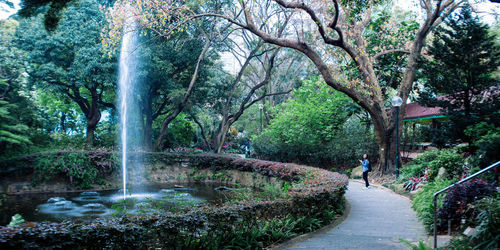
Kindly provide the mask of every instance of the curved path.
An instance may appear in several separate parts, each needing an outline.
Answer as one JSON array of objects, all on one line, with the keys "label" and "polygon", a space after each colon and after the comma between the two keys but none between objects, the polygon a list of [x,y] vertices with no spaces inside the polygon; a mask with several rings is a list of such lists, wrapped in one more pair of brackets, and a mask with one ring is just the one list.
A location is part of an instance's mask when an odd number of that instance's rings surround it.
[{"label": "curved path", "polygon": [[321,230],[317,233],[313,233],[307,236],[308,239],[300,242],[294,240],[279,247],[283,249],[375,249],[408,249],[402,244],[397,239],[402,238],[416,243],[419,239],[426,240],[427,238],[424,228],[417,218],[416,214],[411,208],[411,203],[409,199],[394,193],[388,189],[378,186],[373,186],[367,190],[363,189],[364,185],[361,182],[350,180],[346,194],[346,198],[351,208],[348,216],[341,224],[334,228],[327,230]]}]

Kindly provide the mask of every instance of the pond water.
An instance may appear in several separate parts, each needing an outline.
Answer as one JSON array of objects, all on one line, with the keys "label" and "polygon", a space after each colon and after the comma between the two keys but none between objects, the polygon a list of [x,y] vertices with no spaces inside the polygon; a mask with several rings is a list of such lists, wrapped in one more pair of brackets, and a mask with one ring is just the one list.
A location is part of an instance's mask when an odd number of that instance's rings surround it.
[{"label": "pond water", "polygon": [[67,219],[72,219],[91,220],[99,217],[108,216],[119,213],[126,208],[126,213],[133,214],[147,213],[157,209],[162,209],[173,210],[208,203],[214,204],[222,202],[225,196],[222,191],[214,190],[220,185],[204,184],[189,184],[182,187],[172,184],[164,185],[153,185],[131,188],[126,203],[123,202],[123,190],[119,190],[95,192],[65,193],[11,195],[0,197],[2,200],[0,208],[0,225],[7,225],[10,221],[12,216],[17,213],[22,215],[25,220],[37,222],[44,221],[61,221]]}]

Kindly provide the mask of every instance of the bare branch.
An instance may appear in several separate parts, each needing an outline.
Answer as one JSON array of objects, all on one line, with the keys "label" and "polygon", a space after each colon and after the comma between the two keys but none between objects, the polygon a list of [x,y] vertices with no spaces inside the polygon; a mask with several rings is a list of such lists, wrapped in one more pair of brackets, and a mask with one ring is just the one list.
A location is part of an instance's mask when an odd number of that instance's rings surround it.
[{"label": "bare branch", "polygon": [[367,11],[366,12],[365,16],[362,21],[360,25],[362,26],[360,27],[366,27],[369,23],[371,20],[372,11],[373,5],[373,0],[370,0],[369,2],[369,6]]},{"label": "bare branch", "polygon": [[288,91],[272,93],[268,94],[265,94],[255,99],[251,102],[246,105],[245,109],[249,108],[251,106],[257,102],[260,101],[266,97],[272,96],[283,95],[291,93],[292,90],[288,90]]},{"label": "bare branch", "polygon": [[373,56],[374,60],[378,60],[380,57],[384,55],[398,52],[408,54],[410,53],[410,51],[405,49],[389,49],[391,50],[382,51],[378,53]]},{"label": "bare branch", "polygon": [[[306,12],[310,17],[315,24],[316,24],[318,31],[325,42],[328,44],[336,46],[341,46],[342,44],[342,39],[333,39],[327,36],[323,23],[321,21],[313,10],[303,2],[298,2],[288,3],[282,0],[273,0],[280,5],[285,8],[292,9],[300,9]],[[330,25],[336,25],[336,18],[338,19],[338,15],[334,20]],[[331,27],[332,26],[328,26],[330,27],[338,32],[341,30],[337,30],[335,26]],[[339,33],[339,37],[342,37],[341,33]],[[338,8],[336,11],[336,16],[338,12]]]}]

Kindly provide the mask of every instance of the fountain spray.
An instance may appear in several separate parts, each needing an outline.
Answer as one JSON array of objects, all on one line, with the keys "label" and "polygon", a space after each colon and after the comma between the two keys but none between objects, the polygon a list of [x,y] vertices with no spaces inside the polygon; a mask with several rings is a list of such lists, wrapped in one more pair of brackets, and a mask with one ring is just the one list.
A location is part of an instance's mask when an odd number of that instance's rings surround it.
[{"label": "fountain spray", "polygon": [[128,135],[128,127],[130,116],[130,106],[134,104],[132,99],[133,89],[135,82],[135,68],[137,57],[134,52],[137,47],[137,33],[135,30],[135,21],[131,18],[127,18],[123,32],[123,36],[122,41],[119,62],[119,94],[120,118],[121,132],[120,137],[121,141],[122,165],[122,174],[123,196],[124,201],[126,199],[127,181],[127,163],[129,146]]}]

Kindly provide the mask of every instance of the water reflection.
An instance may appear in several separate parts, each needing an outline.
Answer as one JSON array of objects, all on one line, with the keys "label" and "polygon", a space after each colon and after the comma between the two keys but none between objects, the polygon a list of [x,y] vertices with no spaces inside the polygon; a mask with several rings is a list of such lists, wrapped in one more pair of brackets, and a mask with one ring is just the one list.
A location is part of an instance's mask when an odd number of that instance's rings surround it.
[{"label": "water reflection", "polygon": [[[44,194],[35,194],[15,196],[9,196],[8,202],[1,205],[0,210],[0,225],[7,225],[10,221],[10,217],[16,213],[21,214],[26,221],[61,221],[67,219],[77,218],[85,220],[90,220],[104,216],[109,216],[117,212],[117,204],[123,203],[123,190],[116,190],[114,191],[71,193],[52,195]],[[127,192],[126,212],[130,214],[148,213],[156,209],[169,209],[180,204],[191,206],[199,205],[207,202],[214,203],[223,199],[223,195],[214,190],[214,185],[202,184],[198,184],[194,186],[178,188],[180,187],[160,185],[145,187]]]}]

